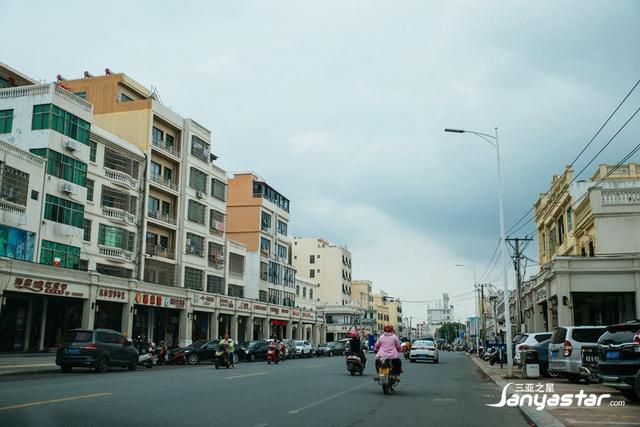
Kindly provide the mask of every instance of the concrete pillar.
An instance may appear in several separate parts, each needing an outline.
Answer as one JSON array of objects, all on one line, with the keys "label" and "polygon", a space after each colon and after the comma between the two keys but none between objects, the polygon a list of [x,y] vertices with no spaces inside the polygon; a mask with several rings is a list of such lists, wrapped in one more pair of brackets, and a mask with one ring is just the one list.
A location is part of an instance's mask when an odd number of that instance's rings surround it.
[{"label": "concrete pillar", "polygon": [[29,350],[30,341],[32,324],[33,310],[33,297],[28,299],[28,301],[25,322],[25,327],[23,339],[23,351]]},{"label": "concrete pillar", "polygon": [[[635,277],[635,303],[636,313],[635,318],[640,320],[640,268],[640,259],[635,258],[634,262],[634,266],[636,270]],[[640,170],[636,165],[636,171]]]},{"label": "concrete pillar", "polygon": [[219,310],[215,310],[212,314],[212,318],[210,330],[210,335],[212,339],[217,339],[220,337],[219,324]]},{"label": "concrete pillar", "polygon": [[268,315],[267,317],[263,322],[263,339],[267,339],[271,338],[271,319]]},{"label": "concrete pillar", "polygon": [[192,334],[193,322],[191,308],[188,300],[185,309],[180,310],[179,319],[179,330],[178,337],[179,345],[182,347],[189,345],[192,341]]},{"label": "concrete pillar", "polygon": [[293,326],[291,321],[290,320],[286,326],[285,338],[288,339],[293,339],[292,328]]},{"label": "concrete pillar", "polygon": [[97,292],[98,286],[90,286],[88,298],[84,301],[83,306],[83,310],[81,326],[84,329],[94,329],[95,317],[95,309]]},{"label": "concrete pillar", "polygon": [[230,322],[230,336],[233,340],[237,340],[238,336],[238,322],[239,318],[236,312],[235,314],[231,315]]},{"label": "concrete pillar", "polygon": [[245,326],[245,340],[250,341],[254,339],[253,334],[254,316],[250,315],[247,319]]},{"label": "concrete pillar", "polygon": [[38,350],[41,351],[45,350],[44,345],[45,334],[48,302],[48,298],[44,297],[42,305],[41,319],[40,324]]},{"label": "concrete pillar", "polygon": [[299,321],[296,326],[296,337],[295,339],[299,340],[303,339],[303,334],[302,329],[303,331],[303,326],[301,321]]},{"label": "concrete pillar", "polygon": [[539,331],[545,331],[544,318],[543,313],[544,307],[539,304],[533,304],[533,311],[531,319],[532,321],[532,328],[531,330],[536,332]]},{"label": "concrete pillar", "polygon": [[132,339],[136,337],[132,337],[133,331],[134,303],[134,293],[130,291],[129,296],[128,303],[123,306],[122,318],[121,327],[121,331],[126,338]]}]

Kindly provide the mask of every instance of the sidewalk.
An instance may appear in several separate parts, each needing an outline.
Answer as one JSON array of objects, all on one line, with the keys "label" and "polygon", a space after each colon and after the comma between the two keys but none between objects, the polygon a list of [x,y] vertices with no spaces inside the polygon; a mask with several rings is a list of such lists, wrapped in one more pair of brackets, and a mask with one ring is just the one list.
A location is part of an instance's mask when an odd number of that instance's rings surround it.
[{"label": "sidewalk", "polygon": [[[474,356],[467,356],[500,388],[500,393],[496,398],[496,404],[505,385],[512,382],[513,384],[509,389],[510,393],[515,392],[518,385],[529,384],[542,384],[549,395],[555,393],[559,394],[578,393],[582,390],[587,394],[610,394],[611,398],[602,400],[602,405],[598,407],[589,407],[573,405],[566,407],[548,407],[541,411],[532,406],[519,406],[524,414],[535,424],[539,426],[592,426],[613,425],[640,426],[640,404],[626,400],[617,390],[597,384],[587,384],[583,382],[573,384],[562,378],[551,378],[541,377],[537,379],[522,379],[519,367],[514,367],[515,379],[505,379],[507,372],[506,364],[501,370],[499,365],[492,366],[488,363]],[[621,402],[619,406],[610,406],[610,402]]]},{"label": "sidewalk", "polygon": [[0,355],[0,376],[4,375],[30,373],[39,373],[51,371],[56,371],[59,369],[55,363],[55,353],[4,353]]}]

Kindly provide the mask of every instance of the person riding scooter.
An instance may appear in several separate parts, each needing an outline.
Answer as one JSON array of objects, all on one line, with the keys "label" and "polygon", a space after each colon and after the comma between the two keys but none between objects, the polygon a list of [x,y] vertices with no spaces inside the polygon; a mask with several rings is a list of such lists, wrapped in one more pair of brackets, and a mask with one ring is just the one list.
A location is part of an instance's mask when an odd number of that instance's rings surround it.
[{"label": "person riding scooter", "polygon": [[233,360],[234,345],[234,341],[230,338],[228,333],[225,333],[224,338],[220,341],[219,345],[223,348],[227,362],[228,366],[234,367]]},{"label": "person riding scooter", "polygon": [[411,341],[407,340],[402,343],[402,350],[404,354],[405,358],[405,359],[409,359],[411,347],[412,346]]},{"label": "person riding scooter", "polygon": [[394,333],[394,329],[392,325],[389,324],[384,326],[384,332],[378,339],[374,347],[376,354],[376,372],[379,368],[379,362],[384,359],[391,360],[393,368],[393,374],[399,382],[399,376],[402,371],[402,363],[399,357],[399,353],[402,349],[399,339]]},{"label": "person riding scooter", "polygon": [[363,350],[363,346],[358,333],[355,329],[347,334],[347,337],[350,338],[349,345],[349,353],[358,356],[361,360],[363,367],[366,367],[366,356]]}]

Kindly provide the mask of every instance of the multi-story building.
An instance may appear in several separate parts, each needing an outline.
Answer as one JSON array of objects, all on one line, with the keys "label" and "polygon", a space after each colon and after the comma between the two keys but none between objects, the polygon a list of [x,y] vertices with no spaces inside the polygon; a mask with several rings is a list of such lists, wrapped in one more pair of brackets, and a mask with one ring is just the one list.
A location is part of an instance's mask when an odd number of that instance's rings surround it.
[{"label": "multi-story building", "polygon": [[[540,273],[522,285],[522,309],[527,330],[549,330],[558,325],[612,324],[640,317],[640,239],[631,237],[640,234],[640,165],[631,163],[618,167],[601,164],[590,180],[573,182],[573,172],[570,168],[561,176],[553,176],[550,192],[541,195],[535,205],[535,214],[538,232]],[[503,316],[499,315],[499,321],[503,320]]]},{"label": "multi-story building", "polygon": [[316,283],[310,279],[302,277],[301,275],[296,275],[296,287],[295,291],[296,295],[296,307],[297,307],[309,310],[316,310],[318,304],[317,293],[317,283]]},{"label": "multi-story building", "polygon": [[318,297],[323,304],[336,305],[349,305],[352,299],[351,254],[346,247],[333,245],[321,238],[308,238],[294,237],[293,244],[293,264],[296,270],[318,284]]},{"label": "multi-story building", "polygon": [[359,322],[365,334],[374,335],[377,330],[377,313],[375,308],[373,295],[372,282],[368,280],[353,280],[351,285],[352,295],[352,301],[360,307],[363,311],[363,315]]}]

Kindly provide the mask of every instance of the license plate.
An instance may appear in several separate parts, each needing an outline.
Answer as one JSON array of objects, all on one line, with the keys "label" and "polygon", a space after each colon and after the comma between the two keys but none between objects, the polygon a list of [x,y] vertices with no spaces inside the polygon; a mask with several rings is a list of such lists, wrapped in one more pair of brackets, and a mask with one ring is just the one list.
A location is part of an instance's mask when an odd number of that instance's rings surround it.
[{"label": "license plate", "polygon": [[78,348],[69,348],[68,350],[67,348],[67,353],[72,354],[78,354],[80,353],[80,349]]},{"label": "license plate", "polygon": [[618,351],[607,351],[605,357],[608,360],[619,360],[620,358],[620,352]]},{"label": "license plate", "polygon": [[381,368],[379,373],[381,374],[379,375],[385,375],[385,376],[389,374],[389,369],[387,368]]},{"label": "license plate", "polygon": [[553,358],[557,358],[558,356],[559,351],[557,350],[551,352],[551,357]]}]

